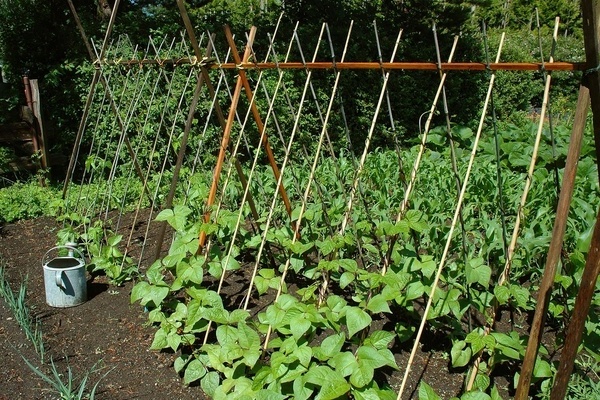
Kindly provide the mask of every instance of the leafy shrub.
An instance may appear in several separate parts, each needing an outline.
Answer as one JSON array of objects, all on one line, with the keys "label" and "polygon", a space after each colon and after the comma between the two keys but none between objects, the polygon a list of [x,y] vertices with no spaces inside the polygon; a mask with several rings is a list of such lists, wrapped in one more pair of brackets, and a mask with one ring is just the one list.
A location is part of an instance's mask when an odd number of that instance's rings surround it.
[{"label": "leafy shrub", "polygon": [[49,187],[45,188],[40,186],[38,182],[33,181],[26,183],[16,183],[9,187],[0,189],[0,222],[12,222],[18,220],[35,218],[41,216],[56,216],[61,204],[59,190]]}]

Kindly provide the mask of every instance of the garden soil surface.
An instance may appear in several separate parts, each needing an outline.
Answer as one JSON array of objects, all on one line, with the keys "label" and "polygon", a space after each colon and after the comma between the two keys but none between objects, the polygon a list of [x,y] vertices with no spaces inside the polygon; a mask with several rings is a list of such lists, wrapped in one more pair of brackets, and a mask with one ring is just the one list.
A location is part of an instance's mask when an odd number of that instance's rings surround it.
[{"label": "garden soil surface", "polygon": [[[88,301],[78,306],[69,308],[53,308],[46,304],[42,263],[43,255],[55,245],[60,224],[51,218],[40,218],[35,220],[22,221],[0,227],[0,256],[4,262],[6,277],[14,292],[25,279],[27,287],[27,300],[34,316],[40,319],[47,356],[43,365],[5,303],[0,298],[0,399],[51,399],[59,397],[51,389],[25,362],[24,358],[48,375],[50,359],[65,376],[71,368],[78,384],[79,379],[95,367],[96,371],[90,374],[88,388],[100,380],[96,395],[96,399],[207,399],[199,386],[186,387],[172,366],[177,354],[149,350],[155,329],[147,324],[147,316],[140,305],[129,303],[133,283],[129,282],[119,287],[108,285],[104,276],[88,277]],[[420,350],[416,356],[405,392],[406,398],[418,399],[418,383],[423,380],[433,387],[442,398],[447,399],[460,393],[465,370],[455,371],[449,369],[449,338],[425,333]],[[376,379],[386,381],[397,392],[406,366],[412,342],[392,347],[400,369],[382,371]],[[137,220],[134,232],[141,239],[148,228],[148,234],[145,254],[142,258],[142,268],[146,268],[155,247],[159,229],[158,223]],[[243,272],[230,276],[223,294],[224,298],[238,299],[247,284]],[[267,305],[268,297],[263,296],[255,302],[254,314]],[[133,216],[127,215],[120,221],[121,229],[128,232]],[[374,326],[387,324],[386,330],[394,325],[382,315],[380,320],[374,319]],[[168,236],[163,245],[166,250],[170,241]],[[136,241],[139,252],[143,240]]]}]

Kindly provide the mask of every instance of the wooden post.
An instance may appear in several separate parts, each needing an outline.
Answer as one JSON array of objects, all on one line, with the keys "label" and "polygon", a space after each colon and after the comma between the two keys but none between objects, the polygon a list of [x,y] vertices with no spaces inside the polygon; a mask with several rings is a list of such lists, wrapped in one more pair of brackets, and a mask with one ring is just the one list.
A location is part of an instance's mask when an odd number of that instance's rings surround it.
[{"label": "wooden post", "polygon": [[[33,116],[33,134],[32,139],[34,150],[34,164],[38,172],[40,168],[44,168],[43,164],[39,158],[40,150],[40,145],[39,126],[36,121],[37,118],[35,114],[33,100],[32,92],[31,83],[27,75],[23,76],[24,90],[27,106],[31,112]],[[44,177],[42,175],[38,175],[38,179],[40,186],[45,187],[46,185]]]},{"label": "wooden post", "polygon": [[573,315],[569,323],[563,349],[561,354],[560,361],[550,399],[553,400],[560,400],[564,398],[566,393],[570,377],[573,370],[575,359],[577,355],[578,347],[581,341],[585,324],[593,297],[598,276],[600,272],[600,211],[597,218],[585,267],[581,280],[581,284],[578,293],[573,311]]},{"label": "wooden post", "polygon": [[[263,136],[262,144],[266,153],[276,181],[278,181],[280,176],[280,171],[274,156],[266,134],[262,135],[265,127],[255,102],[252,101],[253,97],[253,94],[244,69],[240,68],[238,72],[246,93],[247,98],[250,103],[252,113],[258,128],[259,133]],[[226,24],[225,31],[228,43],[231,49],[232,55],[236,64],[240,65],[247,62],[246,54],[244,54],[244,59],[240,59],[239,54],[229,27]],[[283,183],[283,181],[279,188],[279,191],[284,203],[287,212],[290,217],[292,212],[290,201]],[[295,226],[292,222],[292,230],[295,231]],[[248,47],[245,52],[252,51]],[[252,43],[250,41],[249,46],[251,47]]]},{"label": "wooden post", "polygon": [[[574,134],[576,129],[583,129],[587,112],[583,113],[583,102],[582,97],[589,97],[591,101],[591,107],[594,115],[593,124],[597,158],[600,153],[600,79],[599,75],[600,63],[600,37],[598,28],[600,24],[600,0],[582,0],[583,27],[587,69],[584,74],[584,83],[590,91],[585,95],[586,89],[581,88],[573,131]],[[527,398],[531,376],[538,350],[556,268],[562,246],[554,246],[554,233],[538,296],[538,300],[526,353],[515,398],[517,400],[523,400]],[[596,234],[599,225],[596,224],[593,238],[594,242],[586,263],[586,270],[589,274],[588,279],[597,273],[597,255],[594,249],[600,239]],[[566,217],[570,202],[560,205],[563,194],[561,190],[555,226],[561,218],[561,224],[566,225]],[[566,355],[563,362],[571,365],[563,365],[563,371],[571,371],[574,357]],[[585,308],[583,298],[578,313],[582,313]],[[561,380],[556,393],[565,389]],[[577,334],[573,333],[573,340],[577,339]],[[572,171],[573,177],[568,178],[574,180],[575,171]],[[563,180],[567,180],[567,169]],[[585,289],[580,289],[585,292],[581,296],[586,296]],[[577,347],[579,342],[571,344]],[[568,379],[568,375],[559,379],[562,379]],[[569,330],[578,331],[575,327]],[[584,108],[587,110],[587,100]],[[561,206],[567,209],[561,211]],[[564,215],[559,217],[559,211]],[[556,259],[551,261],[551,255]],[[562,236],[559,241],[562,245]],[[563,181],[563,192],[565,185]]]},{"label": "wooden post", "polygon": [[36,127],[36,130],[39,134],[39,140],[38,144],[41,155],[41,165],[42,169],[48,168],[48,158],[46,144],[46,136],[43,124],[43,121],[41,113],[40,94],[38,83],[38,79],[30,79],[30,85],[32,101],[32,107],[33,114],[35,118],[34,123]]},{"label": "wooden post", "polygon": [[[582,0],[583,27],[587,69],[584,73],[584,84],[590,89],[591,106],[593,114],[593,120],[594,136],[596,147],[597,161],[600,153],[600,77],[599,73],[600,63],[600,34],[599,30],[600,22],[600,0]],[[598,171],[600,178],[600,168]]]},{"label": "wooden post", "polygon": [[[240,96],[243,84],[241,74],[239,74],[233,94],[229,113],[224,130],[219,153],[213,176],[211,187],[207,201],[207,207],[211,207],[214,203],[221,171],[227,149],[229,146],[230,136],[233,125]],[[248,43],[243,58],[244,62],[247,61],[251,53],[252,42],[253,42],[256,31],[256,27],[252,27],[248,40]],[[199,238],[199,249],[203,249],[206,239],[206,232],[201,230]],[[204,217],[204,222],[209,222],[210,218],[210,210],[208,210]]]},{"label": "wooden post", "polygon": [[[551,400],[563,399],[566,393],[568,384],[573,368],[578,349],[594,292],[600,268],[600,211],[597,217],[589,251],[574,308],[567,330],[564,347],[561,354],[559,366],[551,394]],[[587,64],[588,69],[585,73],[584,82],[590,90],[591,104],[593,115],[593,122],[597,159],[600,152],[600,77],[599,73],[600,65],[600,0],[582,0],[584,38]]]},{"label": "wooden post", "polygon": [[[177,4],[187,32],[197,59],[201,57],[199,46],[186,7],[182,0],[177,0]],[[216,92],[212,84],[206,67],[201,66],[201,72],[210,94],[211,98],[214,102],[217,118],[224,132],[225,132],[227,123],[220,105],[216,97]],[[240,163],[237,159],[234,162],[237,173],[244,189],[244,191],[248,183]],[[248,192],[248,203],[255,220],[258,220],[259,216],[251,192]],[[200,243],[199,250],[203,248],[206,237],[205,233],[201,233],[199,240]]]},{"label": "wooden post", "polygon": [[589,91],[585,86],[581,86],[576,111],[565,168],[550,245],[537,299],[537,305],[530,331],[526,352],[520,374],[515,400],[527,400],[531,378],[538,352],[555,275],[558,262],[560,258],[569,209],[571,202],[579,157],[590,97]]}]

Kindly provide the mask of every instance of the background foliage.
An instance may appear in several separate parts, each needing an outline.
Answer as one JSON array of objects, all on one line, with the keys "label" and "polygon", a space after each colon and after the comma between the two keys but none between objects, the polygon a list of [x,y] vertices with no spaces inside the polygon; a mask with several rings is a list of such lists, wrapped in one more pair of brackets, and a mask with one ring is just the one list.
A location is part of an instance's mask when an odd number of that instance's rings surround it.
[{"label": "background foliage", "polygon": [[[499,0],[439,0],[315,1],[256,0],[248,1],[222,0],[193,0],[186,5],[199,32],[208,31],[220,33],[225,23],[240,37],[253,24],[260,27],[261,33],[273,30],[280,12],[285,12],[280,37],[288,38],[296,21],[301,22],[298,33],[306,52],[314,47],[322,22],[328,23],[338,60],[341,54],[350,21],[354,19],[355,25],[347,60],[375,61],[379,59],[372,22],[377,21],[384,61],[388,59],[399,29],[404,30],[397,60],[435,60],[435,51],[431,28],[435,21],[440,36],[442,60],[447,57],[454,35],[461,34],[455,61],[485,61],[481,22],[488,23],[491,52],[494,53],[500,29],[507,28],[509,37],[502,59],[506,61],[540,61],[533,7],[538,7],[543,31],[545,58],[549,55],[549,34],[557,14],[562,16],[561,35],[556,59],[568,61],[581,61],[583,56],[579,2],[572,0],[519,0],[510,2]],[[67,4],[63,1],[17,0],[1,0],[0,8],[0,63],[9,83],[0,85],[0,124],[18,118],[16,106],[24,103],[20,81],[23,73],[40,81],[47,128],[50,134],[51,149],[56,153],[68,152],[76,132],[83,102],[90,82],[88,57]],[[145,44],[149,35],[158,38],[179,35],[182,27],[175,1],[159,0],[122,1],[113,37],[126,33],[133,44]],[[391,101],[403,112],[394,115],[399,132],[417,131],[419,117],[428,107],[436,87],[435,73],[398,73],[398,78],[390,82]],[[511,118],[515,111],[526,113],[540,104],[540,74],[519,74],[501,73],[498,79],[496,102],[502,118]],[[448,84],[450,110],[456,122],[468,124],[479,109],[484,74],[454,73]],[[368,123],[360,117],[370,112],[366,100],[377,96],[378,88],[370,84],[371,79],[348,72],[342,81],[340,91],[353,132],[361,132]],[[97,44],[101,43],[108,20],[102,1],[88,2],[76,0],[74,4],[79,13],[88,36]],[[555,74],[554,89],[559,112],[568,112],[579,78],[578,73]],[[264,34],[257,37],[256,50],[260,55],[269,42]],[[319,58],[327,60],[332,56],[325,45]],[[378,146],[384,146],[390,142],[382,131]],[[315,74],[315,86],[330,78]],[[223,35],[219,34],[217,48],[224,48]],[[378,79],[380,72],[372,71],[372,79]],[[292,54],[293,59],[299,59],[299,54]]]}]

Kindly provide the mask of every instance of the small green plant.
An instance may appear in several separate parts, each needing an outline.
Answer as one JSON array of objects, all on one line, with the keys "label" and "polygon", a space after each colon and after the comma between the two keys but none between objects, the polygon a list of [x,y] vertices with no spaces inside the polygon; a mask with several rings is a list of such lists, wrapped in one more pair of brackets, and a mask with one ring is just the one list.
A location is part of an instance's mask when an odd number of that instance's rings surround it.
[{"label": "small green plant", "polygon": [[106,275],[110,283],[118,286],[131,279],[138,273],[137,265],[133,262],[132,258],[125,254],[119,249],[119,245],[123,239],[123,235],[118,235],[106,227],[102,221],[98,220],[92,223],[88,217],[82,216],[75,212],[71,212],[63,215],[58,219],[66,222],[65,227],[58,231],[58,245],[64,245],[71,243],[80,243],[86,247],[90,259],[89,272],[100,272]]},{"label": "small green plant", "polygon": [[99,371],[98,363],[94,364],[91,369],[84,374],[77,385],[72,369],[67,360],[67,374],[65,376],[59,372],[56,365],[52,359],[50,361],[50,374],[46,374],[24,357],[22,357],[29,368],[52,388],[49,390],[59,395],[61,400],[94,400],[97,388],[104,377],[106,377],[110,371],[106,372],[95,384],[88,393],[88,385],[91,375]]},{"label": "small green plant", "polygon": [[132,258],[121,252],[118,246],[124,236],[111,233],[104,244],[96,242],[90,243],[88,247],[91,257],[91,263],[93,266],[92,272],[100,271],[105,273],[110,283],[118,286],[131,279],[138,273],[138,269]]}]

